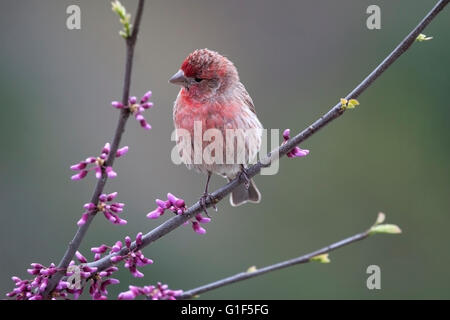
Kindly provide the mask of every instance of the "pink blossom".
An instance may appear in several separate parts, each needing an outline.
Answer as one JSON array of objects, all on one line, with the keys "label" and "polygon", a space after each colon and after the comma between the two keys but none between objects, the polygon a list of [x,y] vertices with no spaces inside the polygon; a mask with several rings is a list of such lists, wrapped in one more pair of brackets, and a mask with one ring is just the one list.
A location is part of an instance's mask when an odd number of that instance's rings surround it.
[{"label": "pink blossom", "polygon": [[[106,143],[102,150],[102,153],[97,157],[89,157],[85,160],[71,166],[70,169],[74,171],[80,171],[70,178],[75,181],[84,179],[90,171],[94,171],[97,179],[101,178],[104,172],[108,178],[114,178],[118,175],[111,166],[106,166],[105,164],[111,151],[111,147],[109,143]],[[128,145],[116,151],[116,157],[118,158],[124,156],[129,150]]]},{"label": "pink blossom", "polygon": [[144,111],[152,107],[153,107],[153,103],[148,101],[152,97],[152,92],[148,91],[141,99],[139,103],[137,97],[133,96],[129,98],[127,107],[122,102],[114,101],[111,103],[114,108],[119,109],[129,109],[132,114],[134,115],[135,119],[139,122],[140,126],[146,130],[150,130],[151,126],[146,120],[143,115]]},{"label": "pink blossom", "polygon": [[178,296],[182,295],[183,291],[181,290],[172,290],[168,288],[168,285],[162,284],[160,282],[155,286],[151,285],[149,286],[139,287],[130,285],[128,291],[123,292],[119,294],[118,299],[121,300],[132,300],[139,296],[143,296],[148,299],[155,300],[175,300]]},{"label": "pink blossom", "polygon": [[81,219],[76,223],[80,226],[86,223],[89,217],[97,212],[102,212],[107,220],[114,224],[121,225],[127,224],[127,221],[119,217],[118,214],[122,213],[125,204],[117,202],[110,203],[117,197],[118,193],[116,192],[109,194],[103,194],[98,197],[99,202],[96,206],[94,203],[88,203],[83,206],[87,211],[83,213]]},{"label": "pink blossom", "polygon": [[[287,153],[287,157],[291,158],[298,157],[304,157],[308,155],[310,151],[305,149],[301,149],[301,148],[297,146]],[[283,133],[284,142],[281,144],[284,145],[290,138],[290,129],[286,129]]]},{"label": "pink blossom", "polygon": [[[186,205],[184,200],[177,197],[170,193],[167,193],[167,200],[165,201],[158,199],[156,199],[157,208],[147,214],[147,218],[152,219],[156,219],[160,217],[160,216],[164,214],[165,210],[169,210],[178,215],[185,214],[183,213],[187,210]],[[192,227],[195,232],[202,235],[206,233],[206,230],[199,224],[205,224],[210,222],[212,220],[208,217],[204,217],[200,214],[195,215],[195,220],[191,219]],[[189,220],[185,223],[188,224]]]}]

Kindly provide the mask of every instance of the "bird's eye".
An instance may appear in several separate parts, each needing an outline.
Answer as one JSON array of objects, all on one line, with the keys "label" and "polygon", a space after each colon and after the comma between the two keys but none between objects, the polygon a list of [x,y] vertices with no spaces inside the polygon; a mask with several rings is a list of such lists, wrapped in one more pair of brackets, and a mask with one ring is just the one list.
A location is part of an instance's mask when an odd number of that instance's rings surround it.
[{"label": "bird's eye", "polygon": [[196,77],[195,80],[196,82],[200,82],[204,79]]}]

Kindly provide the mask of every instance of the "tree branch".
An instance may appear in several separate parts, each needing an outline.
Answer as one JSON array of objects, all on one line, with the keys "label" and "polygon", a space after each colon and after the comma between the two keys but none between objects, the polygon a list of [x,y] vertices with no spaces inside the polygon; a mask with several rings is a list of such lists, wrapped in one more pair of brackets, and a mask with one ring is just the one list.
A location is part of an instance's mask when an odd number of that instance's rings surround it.
[{"label": "tree branch", "polygon": [[[78,229],[73,239],[69,244],[65,253],[58,265],[59,272],[53,275],[50,279],[46,289],[42,296],[49,299],[49,296],[65,273],[65,271],[80,245],[91,223],[95,216],[95,214],[90,215],[85,224],[81,225]],[[134,50],[144,7],[145,0],[139,0],[132,33],[126,40],[126,61],[123,90],[122,103],[127,106],[128,103],[131,81],[132,68],[134,55]],[[121,110],[110,151],[108,158],[105,163],[104,167],[112,166],[116,157],[116,154],[120,144],[130,112],[128,108]],[[107,181],[107,176],[104,170],[102,170],[102,175],[97,183],[91,199],[91,203],[98,204],[98,199],[103,191]]]},{"label": "tree branch", "polygon": [[271,265],[252,271],[242,272],[232,276],[186,291],[181,296],[177,296],[177,300],[192,298],[199,294],[219,288],[230,284],[248,279],[281,269],[300,264],[311,262],[311,259],[319,255],[326,254],[339,248],[364,239],[370,235],[370,229],[363,232],[334,243],[315,251],[293,259],[288,260]]},{"label": "tree branch", "polygon": [[[428,25],[447,4],[450,0],[440,0],[428,14],[423,19],[400,43],[363,81],[346,96],[346,99],[356,98],[362,93],[386,70],[405,52],[408,50],[417,37]],[[266,158],[247,169],[247,174],[250,178],[260,173],[261,169],[270,165],[273,161],[277,161],[279,157],[286,155],[288,152],[335,119],[339,117],[345,112],[340,103],[338,103],[319,119],[307,128],[288,141],[268,154]],[[180,226],[185,222],[199,213],[203,211],[203,207],[197,202],[186,210],[184,214],[173,217],[160,225],[143,236],[141,245],[137,246],[135,242],[132,243],[131,250],[138,249],[142,249]],[[229,194],[239,185],[245,181],[244,177],[239,177],[212,193],[210,198],[206,202],[206,206],[210,207],[220,201]],[[89,263],[88,266],[92,267],[96,267],[101,271],[113,265],[110,259],[114,256],[118,255],[122,256],[128,254],[128,248],[123,248],[120,252],[108,255],[97,261]]]}]

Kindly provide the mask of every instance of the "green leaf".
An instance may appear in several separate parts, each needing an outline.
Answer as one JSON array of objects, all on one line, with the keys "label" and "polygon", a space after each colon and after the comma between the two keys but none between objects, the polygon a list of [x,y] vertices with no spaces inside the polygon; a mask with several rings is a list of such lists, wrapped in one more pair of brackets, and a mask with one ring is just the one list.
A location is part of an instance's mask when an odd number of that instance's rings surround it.
[{"label": "green leaf", "polygon": [[419,34],[419,36],[417,36],[416,41],[420,42],[427,41],[433,39],[433,37],[428,37],[424,34]]},{"label": "green leaf", "polygon": [[118,33],[125,39],[131,36],[131,29],[132,25],[130,23],[131,19],[131,15],[127,13],[126,8],[120,3],[121,2],[117,0],[113,2],[112,3],[112,10],[118,15],[120,19],[119,20],[123,27],[123,29]]},{"label": "green leaf", "polygon": [[126,10],[124,6],[120,3],[121,2],[117,0],[113,2],[111,2],[112,6],[112,10],[117,14],[123,19],[124,18],[126,14]]},{"label": "green leaf", "polygon": [[324,254],[318,255],[310,259],[310,261],[316,261],[320,263],[330,263],[329,254],[328,253]]},{"label": "green leaf", "polygon": [[378,224],[380,225],[375,225],[370,228],[369,233],[370,234],[384,233],[387,234],[398,234],[402,233],[401,229],[396,225],[392,224]]},{"label": "green leaf", "polygon": [[353,109],[360,104],[357,99],[352,99],[348,100],[344,98],[341,98],[340,101],[341,105],[341,109],[345,110],[346,109]]},{"label": "green leaf", "polygon": [[379,211],[377,219],[374,225],[378,225],[384,222],[386,218],[386,215],[384,213],[380,212]]},{"label": "green leaf", "polygon": [[258,270],[256,266],[252,266],[248,268],[246,272],[249,273],[250,273],[254,272]]}]

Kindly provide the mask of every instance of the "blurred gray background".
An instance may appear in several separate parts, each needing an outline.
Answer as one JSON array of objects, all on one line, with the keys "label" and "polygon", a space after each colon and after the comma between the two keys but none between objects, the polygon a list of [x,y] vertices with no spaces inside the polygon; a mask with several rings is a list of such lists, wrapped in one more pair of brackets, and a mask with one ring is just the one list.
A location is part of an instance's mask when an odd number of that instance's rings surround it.
[{"label": "blurred gray background", "polygon": [[[405,233],[399,236],[378,236],[331,253],[332,264],[308,264],[280,271],[204,294],[201,298],[237,299],[386,298],[450,298],[450,282],[448,277],[450,208],[450,125],[449,90],[450,16],[447,8],[424,32],[435,40],[416,44],[360,97],[361,106],[328,126],[303,144],[312,153],[303,159],[282,159],[278,176],[257,176],[256,181],[263,195],[262,204],[231,208],[227,200],[222,202],[203,236],[198,236],[188,227],[181,227],[144,250],[145,255],[155,260],[155,264],[144,268],[145,279],[133,279],[127,270],[117,275],[122,284],[109,288],[113,298],[129,284],[144,285],[161,281],[173,288],[189,289],[244,270],[253,265],[259,267],[302,254],[363,230],[371,224],[379,211],[385,212],[389,222],[399,224]],[[115,163],[119,176],[107,184],[106,192],[119,191],[119,200],[127,204],[125,216],[129,222],[126,227],[113,226],[102,217],[96,218],[80,250],[92,259],[89,248],[103,243],[111,244],[127,235],[149,231],[168,218],[168,214],[158,221],[147,220],[144,215],[155,208],[154,199],[171,192],[193,203],[201,194],[206,177],[171,163],[172,104],[179,89],[166,81],[176,71],[187,54],[197,48],[207,47],[228,56],[237,66],[242,80],[254,100],[259,117],[266,128],[301,130],[319,117],[362,80],[430,10],[436,1],[262,1],[155,0],[147,2],[136,52],[131,93],[141,95],[150,88],[154,93],[155,108],[145,114],[154,129],[147,133],[134,121],[129,121],[122,145],[130,145],[130,154]],[[13,286],[11,275],[26,277],[26,269],[31,262],[58,262],[74,232],[84,203],[89,201],[96,179],[91,175],[81,182],[71,182],[69,166],[99,151],[104,143],[111,140],[118,116],[109,103],[121,98],[124,64],[124,44],[118,33],[120,26],[107,1],[2,0],[0,26],[1,165],[0,292],[8,292]],[[380,265],[382,274],[382,290],[369,291],[366,287],[366,267],[373,264]],[[82,10],[81,31],[66,30],[66,7],[77,3]],[[380,5],[382,14],[382,29],[373,31],[366,29],[366,8],[371,4]],[[134,15],[137,1],[122,1]],[[212,188],[222,186],[226,181],[215,175]]]}]

